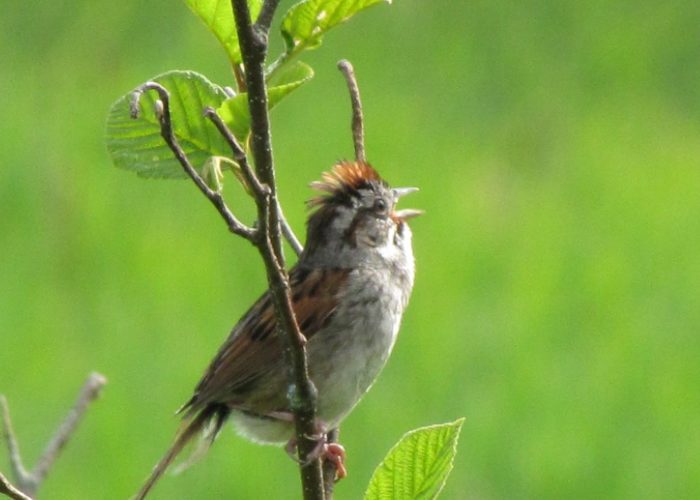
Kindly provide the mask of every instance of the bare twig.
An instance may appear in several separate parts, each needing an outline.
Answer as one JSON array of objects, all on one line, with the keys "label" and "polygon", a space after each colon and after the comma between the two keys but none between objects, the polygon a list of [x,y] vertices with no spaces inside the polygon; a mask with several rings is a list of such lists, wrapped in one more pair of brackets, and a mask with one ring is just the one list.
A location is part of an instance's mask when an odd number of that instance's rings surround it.
[{"label": "bare twig", "polygon": [[[292,307],[288,277],[286,271],[281,239],[279,202],[277,198],[266,90],[264,65],[267,52],[267,36],[261,36],[260,30],[253,27],[247,0],[232,0],[232,6],[245,69],[248,100],[251,118],[251,148],[259,179],[271,188],[270,202],[268,206],[258,199],[258,217],[260,228],[265,234],[265,245],[259,247],[266,265],[269,285],[277,316],[278,334],[285,347],[285,357],[290,385],[290,405],[294,414],[303,493],[305,499],[324,499],[324,493],[320,459],[308,460],[317,443],[310,437],[315,434],[316,390],[308,375],[308,366],[305,348],[305,339],[299,329]],[[273,0],[267,0],[263,9],[263,16],[258,27],[266,28],[265,23],[272,19],[277,2]]]},{"label": "bare twig", "polygon": [[352,129],[355,152],[356,159],[359,161],[366,161],[364,141],[364,125],[362,107],[359,90],[352,65],[348,60],[342,60],[337,63],[338,68],[343,74],[346,80],[350,94],[353,114],[352,117]]},{"label": "bare twig", "polygon": [[234,63],[232,66],[233,73],[235,78],[238,90],[238,93],[244,92],[248,91],[247,90],[245,82],[245,77],[243,71],[242,64],[238,63]]},{"label": "bare twig", "polygon": [[158,93],[161,105],[156,104],[156,113],[161,129],[161,135],[187,174],[215,207],[223,218],[231,232],[240,236],[255,244],[257,236],[256,230],[245,225],[236,218],[226,205],[221,194],[211,189],[193,167],[178,142],[173,131],[170,113],[170,94],[163,86],[155,82],[148,82],[138,87],[132,94],[131,107],[131,116],[136,119],[140,113],[140,98],[146,91],[153,90]]},{"label": "bare twig", "polygon": [[15,481],[19,483],[21,489],[25,489],[25,485],[29,483],[31,478],[32,474],[26,470],[21,459],[21,455],[15,433],[13,429],[6,397],[0,395],[0,406],[2,406],[3,434],[7,445],[10,464]]},{"label": "bare twig", "polygon": [[282,208],[278,201],[278,210],[280,217],[280,221],[282,233],[285,238],[288,242],[297,256],[301,255],[303,248],[301,243],[296,236],[283,213]]},{"label": "bare twig", "polygon": [[106,378],[102,375],[98,373],[91,373],[82,388],[77,401],[48,444],[35,467],[34,472],[35,479],[39,484],[43,481],[56,458],[76,428],[87,409],[88,405],[98,397],[102,388],[107,382]]},{"label": "bare twig", "polygon": [[8,406],[5,398],[0,395],[0,404],[2,408],[3,431],[7,444],[12,468],[18,488],[32,497],[45,478],[56,459],[65,445],[73,434],[91,402],[97,398],[102,388],[106,383],[106,378],[98,373],[91,373],[80,391],[78,399],[62,423],[54,434],[38,461],[33,471],[27,471],[23,465],[16,437],[13,429]]},{"label": "bare twig", "polygon": [[11,484],[4,475],[0,472],[0,494],[3,494],[15,500],[32,500],[31,498],[23,493]]}]

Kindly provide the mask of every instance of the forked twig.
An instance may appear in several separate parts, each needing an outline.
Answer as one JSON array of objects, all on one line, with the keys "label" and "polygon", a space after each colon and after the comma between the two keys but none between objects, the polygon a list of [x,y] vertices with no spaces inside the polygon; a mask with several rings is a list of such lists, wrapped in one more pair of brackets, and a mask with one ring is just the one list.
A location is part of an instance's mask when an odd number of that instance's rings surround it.
[{"label": "forked twig", "polygon": [[23,464],[16,436],[13,429],[8,406],[5,397],[0,395],[0,406],[2,406],[3,434],[6,440],[11,465],[17,488],[32,497],[45,478],[59,454],[75,431],[90,403],[98,397],[102,388],[106,383],[106,378],[98,373],[91,373],[81,389],[77,401],[52,437],[37,463],[33,471],[27,471]]},{"label": "forked twig", "polygon": [[[217,129],[224,138],[231,148],[233,158],[240,167],[243,175],[246,182],[254,191],[257,196],[261,196],[269,194],[269,190],[259,180],[249,164],[246,153],[231,131],[212,107],[207,107],[204,111],[204,115],[213,122]],[[281,206],[278,202],[278,209],[280,216],[280,222],[283,235],[297,255],[301,254],[303,247],[294,233],[283,214]]]},{"label": "forked twig", "polygon": [[173,131],[170,108],[170,94],[163,86],[155,82],[147,82],[136,89],[132,94],[130,110],[132,118],[138,118],[140,114],[140,100],[143,94],[150,90],[156,91],[159,96],[155,108],[161,131],[161,135],[187,174],[200,190],[212,203],[223,218],[231,232],[238,235],[255,244],[257,239],[257,230],[247,226],[238,220],[227,206],[220,193],[211,189],[193,167],[177,140]]}]

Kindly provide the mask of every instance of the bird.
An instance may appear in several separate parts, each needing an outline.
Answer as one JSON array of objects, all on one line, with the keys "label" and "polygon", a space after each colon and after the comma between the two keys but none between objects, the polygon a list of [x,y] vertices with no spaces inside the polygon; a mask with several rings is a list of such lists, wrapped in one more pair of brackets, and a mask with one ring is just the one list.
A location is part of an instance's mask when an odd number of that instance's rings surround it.
[{"label": "bird", "polygon": [[[424,213],[414,209],[396,210],[398,199],[418,188],[392,188],[369,163],[362,161],[340,161],[310,186],[320,193],[307,202],[309,209],[306,244],[297,262],[289,272],[292,307],[301,331],[305,335],[309,375],[317,391],[317,427],[321,433],[337,428],[372,385],[384,366],[395,344],[402,317],[414,285],[415,266],[412,245],[412,233],[406,221]],[[237,323],[209,365],[190,398],[180,409],[183,421],[172,445],[155,467],[135,498],[143,499],[189,441],[201,434],[205,449],[212,443],[225,422],[230,420],[239,434],[257,443],[294,446],[294,420],[288,397],[288,382],[282,343],[276,332],[276,314],[269,289],[252,306]],[[339,467],[344,472],[341,456]]]}]

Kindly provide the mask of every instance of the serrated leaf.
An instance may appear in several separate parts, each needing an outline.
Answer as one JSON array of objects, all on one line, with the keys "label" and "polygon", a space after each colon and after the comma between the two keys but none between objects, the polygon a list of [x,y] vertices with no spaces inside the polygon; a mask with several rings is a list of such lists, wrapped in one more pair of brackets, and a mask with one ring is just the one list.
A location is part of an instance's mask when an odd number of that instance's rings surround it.
[{"label": "serrated leaf", "polygon": [[[117,100],[110,109],[106,129],[106,144],[115,166],[134,171],[140,176],[163,178],[185,178],[186,174],[160,135],[160,126],[154,111],[154,103],[158,98],[156,92],[147,92],[141,98],[141,110],[138,120],[130,117],[130,93]],[[208,106],[218,108],[227,97],[222,88],[214,84],[200,74],[190,71],[170,71],[152,79],[169,90],[172,125],[175,136],[195,168],[201,168],[211,155],[230,155],[230,149],[216,129],[203,115],[204,108]]]},{"label": "serrated leaf", "polygon": [[[232,12],[231,0],[184,0],[190,9],[202,20],[223,46],[227,53],[231,62],[235,64],[241,62],[241,55],[235,23]],[[247,0],[251,14],[251,18],[255,20],[260,10],[262,4],[262,0]]]},{"label": "serrated leaf", "polygon": [[281,26],[282,35],[285,40],[288,54],[297,53],[305,49],[314,48],[321,44],[323,35],[333,27],[347,20],[360,11],[372,6],[381,2],[391,3],[391,0],[305,0],[296,4],[286,13]]},{"label": "serrated leaf", "polygon": [[[311,79],[314,75],[312,68],[302,62],[296,61],[285,68],[276,75],[268,89],[268,109],[271,109],[290,93]],[[247,93],[240,93],[234,97],[226,100],[217,111],[221,117],[227,124],[238,140],[244,142],[250,130],[251,119],[247,99]]]},{"label": "serrated leaf", "polygon": [[461,418],[455,422],[421,428],[408,432],[389,452],[383,461],[374,472],[365,495],[365,500],[384,500],[435,499],[441,491],[452,468],[459,434],[465,418]]}]

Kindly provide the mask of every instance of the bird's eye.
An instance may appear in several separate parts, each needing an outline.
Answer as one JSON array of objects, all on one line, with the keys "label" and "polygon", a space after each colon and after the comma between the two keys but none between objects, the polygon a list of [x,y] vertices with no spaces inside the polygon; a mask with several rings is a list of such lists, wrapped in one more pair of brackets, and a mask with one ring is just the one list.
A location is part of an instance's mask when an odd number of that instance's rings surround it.
[{"label": "bird's eye", "polygon": [[387,204],[385,200],[382,198],[377,198],[374,203],[374,207],[376,211],[380,212],[384,212],[387,208]]}]

